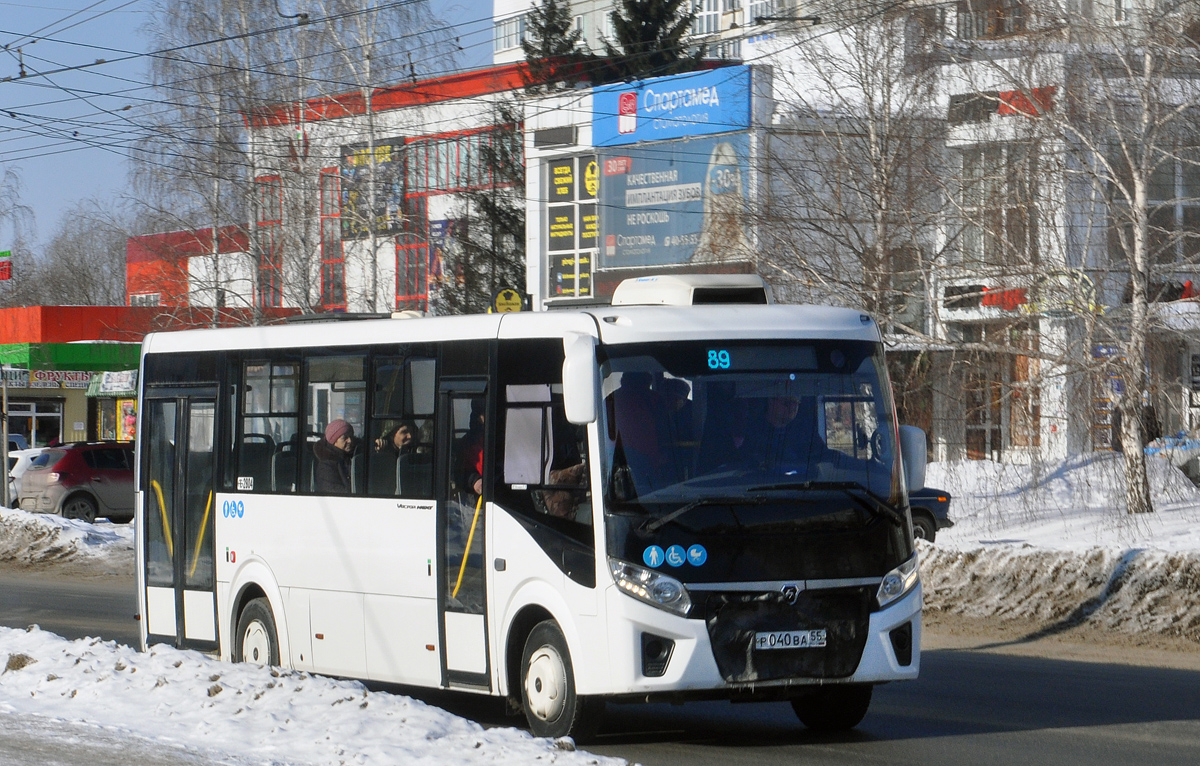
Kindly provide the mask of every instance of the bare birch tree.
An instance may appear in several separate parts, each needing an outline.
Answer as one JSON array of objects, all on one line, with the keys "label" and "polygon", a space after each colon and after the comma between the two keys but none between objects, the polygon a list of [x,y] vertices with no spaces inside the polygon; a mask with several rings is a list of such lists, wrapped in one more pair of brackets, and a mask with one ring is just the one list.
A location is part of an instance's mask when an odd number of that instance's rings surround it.
[{"label": "bare birch tree", "polygon": [[[1069,270],[1089,269],[1098,276],[1105,315],[1087,317],[1092,341],[1114,350],[1100,357],[1100,370],[1117,372],[1124,384],[1117,401],[1127,489],[1126,504],[1130,514],[1152,511],[1143,447],[1150,428],[1152,347],[1167,331],[1165,314],[1156,303],[1170,296],[1170,283],[1193,269],[1200,255],[1196,237],[1200,234],[1200,120],[1200,9],[1194,3],[1120,4],[1077,4],[1045,0],[1031,5],[1019,39],[963,46],[958,54],[966,69],[989,79],[978,96],[1026,113],[1046,137],[1042,150],[1057,155],[1068,187],[1060,200],[1066,207],[1057,230],[1068,253],[1063,264]],[[1080,307],[1080,295],[1066,295],[1056,302]],[[1124,16],[1114,20],[1114,9]]]}]

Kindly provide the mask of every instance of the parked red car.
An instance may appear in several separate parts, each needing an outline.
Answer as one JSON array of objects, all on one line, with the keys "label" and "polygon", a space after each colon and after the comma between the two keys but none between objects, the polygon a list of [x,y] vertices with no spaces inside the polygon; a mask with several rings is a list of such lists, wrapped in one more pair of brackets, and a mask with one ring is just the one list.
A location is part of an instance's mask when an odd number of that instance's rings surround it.
[{"label": "parked red car", "polygon": [[90,523],[103,516],[115,523],[128,523],[134,516],[134,452],[132,446],[107,442],[77,443],[46,449],[32,461],[24,475],[18,500],[21,510],[42,513],[57,513],[64,517],[81,519]]}]

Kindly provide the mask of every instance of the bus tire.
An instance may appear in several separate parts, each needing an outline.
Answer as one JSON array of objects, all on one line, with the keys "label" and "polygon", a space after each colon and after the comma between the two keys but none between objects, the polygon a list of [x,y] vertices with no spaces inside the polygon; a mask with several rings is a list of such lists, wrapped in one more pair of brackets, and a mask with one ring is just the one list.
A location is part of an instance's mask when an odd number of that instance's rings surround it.
[{"label": "bus tire", "polygon": [[553,738],[569,736],[582,743],[595,734],[603,708],[603,699],[588,697],[579,697],[576,693],[572,663],[565,639],[559,626],[552,620],[546,620],[535,625],[524,644],[521,665],[521,701],[530,730],[534,736]]},{"label": "bus tire", "polygon": [[791,704],[798,718],[807,728],[819,733],[842,732],[852,729],[862,721],[868,710],[871,700],[873,687],[869,685],[838,685],[819,687],[809,694],[792,700]]},{"label": "bus tire", "polygon": [[246,604],[239,617],[237,630],[235,635],[234,662],[245,662],[263,665],[276,666],[280,664],[277,632],[269,602],[264,598],[256,598]]}]

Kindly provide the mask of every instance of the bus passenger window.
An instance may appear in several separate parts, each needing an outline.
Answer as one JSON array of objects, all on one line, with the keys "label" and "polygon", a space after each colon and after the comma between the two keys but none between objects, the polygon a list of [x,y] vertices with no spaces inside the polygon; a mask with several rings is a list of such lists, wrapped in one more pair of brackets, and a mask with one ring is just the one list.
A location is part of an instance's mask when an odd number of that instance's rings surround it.
[{"label": "bus passenger window", "polygon": [[282,469],[277,457],[281,448],[294,440],[297,435],[297,365],[291,363],[249,362],[243,366],[244,390],[236,488],[241,491],[294,493],[296,487],[294,469],[290,474]]},{"label": "bus passenger window", "polygon": [[[550,517],[586,525],[592,524],[586,455],[586,428],[568,423],[566,419],[561,396],[561,386],[534,385],[507,385],[506,390],[502,491],[514,509],[536,517]],[[520,497],[523,493],[528,497],[523,502]]]},{"label": "bus passenger window", "polygon": [[310,450],[314,463],[311,473],[305,477],[307,487],[319,494],[366,494],[366,463],[368,455],[364,442],[366,415],[366,357],[361,355],[347,356],[309,357],[306,363],[307,432],[314,435],[309,450],[297,449],[297,453]]},{"label": "bus passenger window", "polygon": [[424,499],[432,498],[434,420],[430,416],[434,408],[436,359],[383,357],[375,359],[374,374],[374,400],[368,448],[367,469],[368,493],[374,496],[395,496]]}]

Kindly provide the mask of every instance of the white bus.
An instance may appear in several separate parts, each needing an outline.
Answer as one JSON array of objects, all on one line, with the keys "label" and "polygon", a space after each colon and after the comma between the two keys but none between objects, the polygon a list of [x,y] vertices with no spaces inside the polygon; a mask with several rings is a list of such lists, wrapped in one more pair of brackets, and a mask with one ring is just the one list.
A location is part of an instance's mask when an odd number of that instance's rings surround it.
[{"label": "white bus", "polygon": [[921,597],[906,489],[924,482],[924,435],[896,425],[878,326],[857,310],[781,305],[615,306],[575,311],[334,322],[151,334],[142,347],[137,493],[137,572],[142,646],[163,643],[217,653],[224,660],[257,662],[336,676],[506,696],[538,736],[587,735],[596,726],[604,701],[788,700],[809,728],[852,728],[866,713],[873,685],[918,677]]}]

